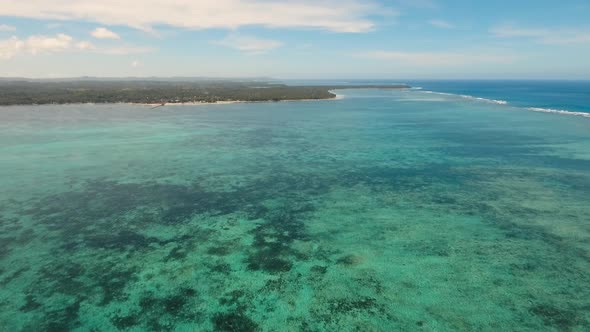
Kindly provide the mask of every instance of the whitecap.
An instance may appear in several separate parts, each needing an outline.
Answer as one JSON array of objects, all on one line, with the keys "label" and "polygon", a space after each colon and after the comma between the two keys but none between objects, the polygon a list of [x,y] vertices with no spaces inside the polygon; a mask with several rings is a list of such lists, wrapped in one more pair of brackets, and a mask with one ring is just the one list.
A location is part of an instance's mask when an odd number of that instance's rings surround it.
[{"label": "whitecap", "polygon": [[509,103],[508,102],[504,100],[500,100],[492,99],[477,97],[469,95],[465,95],[448,93],[441,92],[427,91],[421,91],[422,93],[435,94],[448,96],[452,96],[459,97],[465,99],[490,103],[501,105],[505,105]]},{"label": "whitecap", "polygon": [[486,98],[476,97],[468,95],[461,95],[459,96],[465,99],[481,101],[491,103],[502,105],[504,105],[508,104],[508,102],[503,100],[490,99]]},{"label": "whitecap", "polygon": [[[470,95],[465,95],[448,93],[431,91],[424,90],[418,92],[429,94],[434,94],[446,96],[452,96],[459,97],[465,99],[490,103],[501,105],[507,105],[508,103],[507,101],[503,100],[490,99],[472,96]],[[528,107],[527,110],[537,112],[558,114],[565,115],[581,116],[582,117],[590,118],[590,112],[586,112],[572,111],[557,109],[544,108],[534,107]]]},{"label": "whitecap", "polygon": [[438,92],[437,92],[425,90],[426,91],[421,91],[419,92],[430,94],[434,94],[450,96],[458,96],[450,93]]},{"label": "whitecap", "polygon": [[564,110],[552,109],[534,107],[530,107],[526,109],[532,111],[536,112],[549,113],[566,115],[570,115],[586,117],[590,118],[590,113],[584,112],[577,112]]}]

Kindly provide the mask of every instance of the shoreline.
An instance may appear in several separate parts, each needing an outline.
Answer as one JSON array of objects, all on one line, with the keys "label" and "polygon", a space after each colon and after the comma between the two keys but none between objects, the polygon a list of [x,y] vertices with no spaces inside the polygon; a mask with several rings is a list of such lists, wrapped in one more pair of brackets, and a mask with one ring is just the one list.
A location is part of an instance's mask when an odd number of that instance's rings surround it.
[{"label": "shoreline", "polygon": [[258,101],[238,100],[227,101],[205,102],[175,102],[165,103],[164,105],[160,104],[134,103],[123,103],[125,104],[134,105],[153,106],[157,107],[170,106],[195,106],[218,105],[224,105],[246,103],[270,103],[293,102],[302,102],[325,101],[331,101],[343,99],[344,96],[340,95],[336,95],[335,97],[329,98],[307,99],[295,99],[273,100],[262,100]]},{"label": "shoreline", "polygon": [[[328,91],[334,95],[329,98],[285,99],[281,100],[259,100],[255,101],[243,100],[224,100],[212,102],[173,102],[162,104],[145,103],[135,102],[112,102],[98,103],[92,102],[70,103],[55,103],[33,104],[20,104],[0,105],[0,109],[4,108],[30,106],[99,106],[120,105],[139,106],[154,109],[166,106],[197,106],[220,105],[225,105],[247,103],[271,103],[329,101],[335,101],[345,99],[347,95],[337,93],[338,90],[347,90],[347,87],[338,88]],[[422,91],[416,90],[428,94],[435,94],[459,97],[463,99],[478,102],[484,102],[501,106],[507,106],[511,108],[525,111],[557,115],[564,115],[590,118],[590,112],[576,111],[535,107],[517,106],[510,105],[508,101],[490,99],[466,95],[448,93],[431,91]],[[401,90],[411,90],[411,88],[397,88]],[[375,89],[375,87],[370,87],[366,89]],[[351,89],[364,89],[354,87]]]},{"label": "shoreline", "polygon": [[337,94],[333,97],[329,98],[321,98],[295,99],[273,100],[261,100],[257,101],[239,100],[233,100],[209,102],[168,102],[163,105],[158,103],[147,103],[125,102],[113,102],[97,103],[93,102],[73,103],[56,103],[34,104],[22,104],[0,105],[0,107],[11,107],[34,106],[67,106],[82,105],[97,106],[118,105],[149,106],[152,106],[153,108],[165,106],[196,106],[219,105],[223,105],[247,103],[270,103],[293,102],[302,102],[325,101],[332,101],[344,99],[345,95]]}]

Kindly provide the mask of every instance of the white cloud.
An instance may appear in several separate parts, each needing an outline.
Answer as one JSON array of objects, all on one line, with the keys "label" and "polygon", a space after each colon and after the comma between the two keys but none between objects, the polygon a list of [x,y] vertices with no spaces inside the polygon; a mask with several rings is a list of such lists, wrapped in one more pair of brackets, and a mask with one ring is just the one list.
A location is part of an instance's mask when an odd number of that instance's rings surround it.
[{"label": "white cloud", "polygon": [[64,34],[58,34],[55,36],[44,36],[38,35],[29,37],[23,40],[14,36],[6,40],[0,41],[0,59],[8,59],[12,58],[20,53],[29,53],[33,55],[41,53],[50,53],[63,51],[72,48],[72,37]]},{"label": "white cloud", "polygon": [[135,60],[131,62],[131,67],[133,68],[137,68],[143,66],[142,63],[137,60]]},{"label": "white cloud", "polygon": [[11,32],[16,31],[16,27],[4,24],[0,24],[0,32]]},{"label": "white cloud", "polygon": [[148,31],[159,24],[191,29],[226,28],[234,29],[241,26],[261,26],[287,28],[310,28],[341,32],[363,32],[372,30],[375,26],[369,16],[380,15],[386,12],[390,15],[398,15],[395,11],[384,8],[374,0],[293,0],[289,1],[275,0],[202,0],[198,1],[176,0],[100,0],[78,0],[74,2],[70,0],[3,0],[0,9],[0,16],[12,16],[39,19],[66,20],[83,20],[97,22],[108,25],[124,25]]},{"label": "white cloud", "polygon": [[99,27],[94,30],[91,33],[92,36],[98,39],[120,39],[119,35],[114,32],[107,29],[103,27]]},{"label": "white cloud", "polygon": [[512,63],[520,58],[513,55],[496,55],[490,54],[468,53],[427,52],[415,52],[385,51],[381,50],[379,51],[373,51],[357,54],[357,56],[373,59],[387,61],[394,61],[401,64],[417,66],[454,66],[469,65],[487,63],[496,63],[505,64]]},{"label": "white cloud", "polygon": [[590,44],[590,29],[561,29],[531,28],[522,28],[507,24],[508,25],[502,25],[491,28],[490,31],[495,37],[512,38],[529,38],[540,44],[560,45],[577,44]]},{"label": "white cloud", "polygon": [[70,48],[72,43],[73,38],[68,35],[60,33],[54,37],[44,36],[32,36],[27,39],[25,43],[27,51],[28,51],[32,54],[47,52],[57,52],[66,50]]},{"label": "white cloud", "polygon": [[151,52],[155,49],[144,47],[124,46],[101,48],[97,47],[93,44],[87,41],[75,41],[71,36],[61,33],[54,36],[49,36],[39,35],[31,36],[25,39],[21,39],[15,36],[5,40],[0,40],[0,59],[10,59],[20,54],[29,54],[33,55],[73,51],[80,51],[91,52],[110,55],[125,55]]},{"label": "white cloud", "polygon": [[446,21],[437,19],[435,19],[429,21],[429,24],[435,27],[445,29],[450,29],[454,28],[454,25]]},{"label": "white cloud", "polygon": [[23,49],[25,45],[23,41],[14,36],[9,39],[0,41],[0,59],[10,59],[12,58]]},{"label": "white cloud", "polygon": [[219,45],[235,49],[245,53],[252,54],[259,54],[267,52],[271,50],[279,47],[283,45],[280,41],[273,40],[267,39],[263,39],[252,36],[233,34],[228,36],[222,40],[218,41],[211,42],[216,45]]}]

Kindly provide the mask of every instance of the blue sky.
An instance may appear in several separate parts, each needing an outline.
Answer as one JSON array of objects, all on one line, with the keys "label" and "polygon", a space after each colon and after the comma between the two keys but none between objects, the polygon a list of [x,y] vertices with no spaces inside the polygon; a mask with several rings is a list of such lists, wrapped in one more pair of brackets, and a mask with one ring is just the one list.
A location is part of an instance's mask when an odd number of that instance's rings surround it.
[{"label": "blue sky", "polygon": [[490,1],[436,0],[305,0],[299,1],[253,0],[3,0],[0,6],[0,76],[41,77],[106,76],[187,76],[309,78],[437,78],[590,79],[590,2],[586,0],[551,1],[547,0]]}]

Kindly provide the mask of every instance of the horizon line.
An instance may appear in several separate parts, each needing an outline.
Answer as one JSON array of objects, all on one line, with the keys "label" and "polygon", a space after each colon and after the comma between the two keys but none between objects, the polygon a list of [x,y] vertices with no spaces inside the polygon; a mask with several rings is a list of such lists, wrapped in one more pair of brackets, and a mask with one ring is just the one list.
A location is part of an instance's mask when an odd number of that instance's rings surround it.
[{"label": "horizon line", "polygon": [[45,77],[0,76],[0,81],[15,80],[89,80],[95,79],[104,80],[122,80],[126,79],[135,80],[139,79],[178,80],[247,80],[302,81],[348,80],[353,81],[373,80],[378,81],[391,81],[395,80],[402,81],[590,81],[590,78],[445,78],[435,77],[427,78],[411,78],[407,77],[403,78],[382,78],[371,77],[359,78],[334,77],[316,78],[297,78],[264,76],[153,76],[85,76],[67,76]]}]

